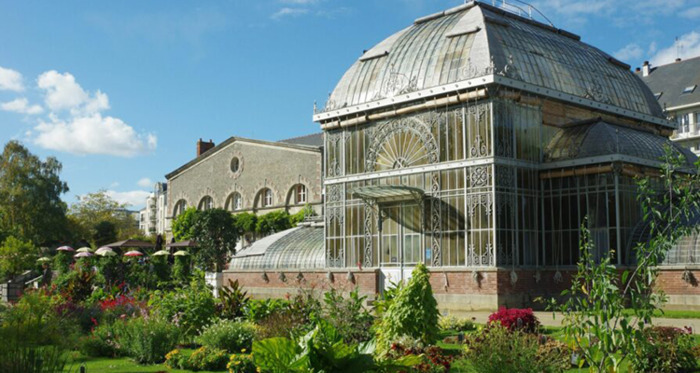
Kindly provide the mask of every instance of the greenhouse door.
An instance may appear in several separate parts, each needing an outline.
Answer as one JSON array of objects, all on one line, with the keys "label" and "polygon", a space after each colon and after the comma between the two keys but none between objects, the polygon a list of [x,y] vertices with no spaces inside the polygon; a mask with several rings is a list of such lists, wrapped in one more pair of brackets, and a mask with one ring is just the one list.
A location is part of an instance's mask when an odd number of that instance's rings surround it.
[{"label": "greenhouse door", "polygon": [[423,223],[422,212],[418,204],[403,204],[384,205],[380,207],[381,214],[380,253],[383,289],[390,287],[395,283],[409,279],[414,266],[423,260],[421,256]]}]

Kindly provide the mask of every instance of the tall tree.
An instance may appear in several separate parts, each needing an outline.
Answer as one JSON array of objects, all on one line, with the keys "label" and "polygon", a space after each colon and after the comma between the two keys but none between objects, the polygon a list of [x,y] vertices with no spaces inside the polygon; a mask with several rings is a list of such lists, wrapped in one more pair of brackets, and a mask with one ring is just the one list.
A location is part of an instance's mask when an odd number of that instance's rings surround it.
[{"label": "tall tree", "polygon": [[61,163],[54,157],[49,157],[44,161],[31,153],[20,143],[14,140],[7,143],[0,158],[0,234],[11,235],[23,240],[29,240],[37,244],[43,244],[57,241],[65,235],[66,227],[66,204],[61,200],[60,196],[69,190],[67,184],[60,179],[59,175],[62,169]]},{"label": "tall tree", "polygon": [[119,203],[109,196],[105,190],[99,190],[98,192],[85,194],[77,197],[79,201],[71,205],[69,215],[72,220],[82,227],[82,233],[88,235],[88,237],[78,237],[84,239],[100,240],[95,237],[105,237],[104,230],[106,229],[105,222],[112,224],[116,233],[116,239],[126,239],[139,234],[137,222],[126,210],[127,205]]},{"label": "tall tree", "polygon": [[199,246],[199,250],[195,253],[195,259],[200,266],[209,271],[213,270],[217,272],[222,270],[226,262],[229,253],[235,253],[235,247],[238,237],[237,230],[234,226],[234,220],[232,214],[227,210],[215,208],[197,213],[192,230],[193,232],[193,237],[197,242]]}]

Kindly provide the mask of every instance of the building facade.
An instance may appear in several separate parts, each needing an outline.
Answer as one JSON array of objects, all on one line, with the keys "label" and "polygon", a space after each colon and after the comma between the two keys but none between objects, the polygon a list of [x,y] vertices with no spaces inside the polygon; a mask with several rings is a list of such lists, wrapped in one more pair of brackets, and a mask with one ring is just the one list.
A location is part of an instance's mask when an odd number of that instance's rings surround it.
[{"label": "building facade", "polygon": [[670,119],[676,123],[677,128],[672,135],[671,139],[693,151],[696,155],[700,156],[700,87],[700,56],[686,60],[677,59],[674,63],[653,67],[646,61],[641,69],[637,69],[636,73],[649,87]]},{"label": "building facade", "polygon": [[322,213],[321,153],[320,134],[316,134],[277,142],[232,137],[216,146],[211,142],[198,141],[196,158],[167,175],[168,206],[166,219],[170,221],[189,207],[195,207],[201,210],[213,208],[223,208],[234,213],[243,212],[252,212],[259,214],[277,210],[284,210],[292,214],[297,212],[306,206],[311,206],[318,215]]},{"label": "building facade", "polygon": [[[301,283],[324,287],[358,286],[368,296],[409,277],[417,262],[431,267],[431,282],[440,308],[445,312],[529,305],[537,297],[557,296],[568,286],[577,261],[580,225],[587,218],[599,258],[613,250],[618,266],[634,265],[633,247],[644,238],[645,227],[636,197],[636,176],[656,175],[666,146],[687,158],[685,168],[689,173],[696,158],[690,151],[667,140],[675,127],[645,84],[624,63],[581,41],[578,36],[480,2],[469,3],[422,18],[368,50],[346,71],[323,109],[312,116],[324,131],[324,245],[317,245],[304,256],[287,254],[295,251],[291,245],[269,243],[235,257],[227,277],[238,280],[254,294],[282,296]],[[669,284],[665,289],[675,304],[700,306],[700,293],[696,289],[687,294]],[[677,266],[699,253],[700,245],[687,246],[692,255],[675,255],[682,260],[670,263],[664,276],[681,279]],[[321,268],[317,259],[305,265],[309,257],[316,258],[322,249],[326,264]]]},{"label": "building facade", "polygon": [[167,212],[167,184],[159,182],[154,184],[153,191],[146,199],[146,203],[144,209],[141,210],[139,216],[139,227],[144,235],[164,235],[168,227]]}]

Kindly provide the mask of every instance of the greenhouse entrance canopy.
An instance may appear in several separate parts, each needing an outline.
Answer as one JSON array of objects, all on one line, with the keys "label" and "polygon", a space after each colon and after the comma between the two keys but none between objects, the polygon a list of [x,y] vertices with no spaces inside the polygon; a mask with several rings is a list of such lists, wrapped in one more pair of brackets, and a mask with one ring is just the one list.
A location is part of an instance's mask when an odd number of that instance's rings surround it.
[{"label": "greenhouse entrance canopy", "polygon": [[353,196],[357,197],[367,202],[387,203],[394,202],[411,200],[416,201],[421,201],[425,193],[422,189],[413,187],[403,186],[394,186],[384,185],[382,186],[373,186],[359,187],[352,190]]}]

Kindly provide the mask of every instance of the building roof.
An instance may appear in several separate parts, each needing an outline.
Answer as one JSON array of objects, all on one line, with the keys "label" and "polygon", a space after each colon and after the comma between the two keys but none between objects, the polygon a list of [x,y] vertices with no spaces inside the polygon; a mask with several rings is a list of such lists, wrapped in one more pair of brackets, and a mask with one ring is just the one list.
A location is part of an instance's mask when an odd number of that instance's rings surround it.
[{"label": "building roof", "polygon": [[286,142],[277,142],[251,139],[240,137],[230,137],[221,143],[208,150],[199,156],[179,167],[173,171],[165,175],[168,180],[211,156],[220,150],[235,142],[243,142],[255,144],[260,144],[277,147],[315,152],[320,152],[320,147]]},{"label": "building roof", "polygon": [[297,137],[281,140],[279,142],[292,144],[314,146],[319,147],[323,147],[323,132],[315,133]]},{"label": "building roof", "polygon": [[691,151],[663,136],[650,132],[619,125],[607,123],[601,120],[585,122],[572,125],[562,129],[557,132],[544,150],[544,161],[549,163],[579,159],[602,157],[617,155],[625,156],[630,160],[640,160],[658,162],[665,154],[665,146],[669,146],[678,154],[682,154],[685,158],[687,168],[693,169],[693,163],[698,159]]},{"label": "building roof", "polygon": [[334,89],[324,111],[335,110],[354,105],[364,104],[410,92],[495,74],[509,77],[515,80],[662,119],[662,109],[644,83],[623,63],[602,51],[580,41],[578,36],[480,2],[471,2],[452,9],[418,19],[410,26],[389,37],[364,53],[347,71]]},{"label": "building roof", "polygon": [[[677,107],[695,104],[700,106],[700,57],[694,58],[665,65],[650,68],[650,72],[646,77],[640,72],[636,73],[649,87],[653,94],[657,95],[660,94],[658,101],[663,108],[669,109]],[[685,88],[694,87],[691,92],[684,93]]]},{"label": "building roof", "polygon": [[272,235],[257,241],[247,248],[238,252],[232,259],[228,270],[252,269],[257,270],[321,269],[325,267],[324,232],[322,225],[307,225],[300,227],[292,228]]}]

